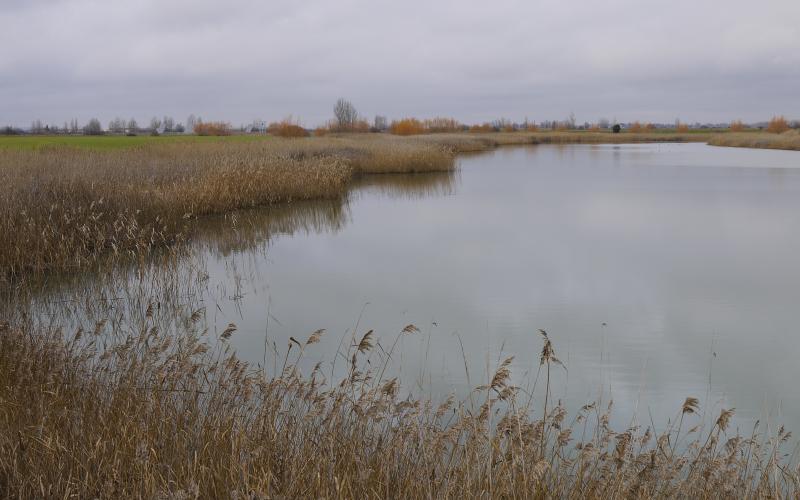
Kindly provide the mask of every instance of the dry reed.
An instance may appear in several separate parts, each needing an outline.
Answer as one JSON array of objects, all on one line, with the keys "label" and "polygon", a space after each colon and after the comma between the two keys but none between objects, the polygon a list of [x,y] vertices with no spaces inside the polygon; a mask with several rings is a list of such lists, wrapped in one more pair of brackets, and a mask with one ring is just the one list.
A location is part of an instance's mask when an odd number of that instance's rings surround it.
[{"label": "dry reed", "polygon": [[760,132],[747,132],[723,134],[716,135],[709,140],[708,143],[715,146],[738,147],[756,148],[765,149],[779,149],[800,151],[800,131],[794,130],[789,130],[780,134]]},{"label": "dry reed", "polygon": [[[58,330],[35,328],[26,323],[0,326],[0,496],[22,498],[82,497],[87,498],[271,498],[275,497],[376,498],[526,497],[543,498],[719,498],[723,497],[794,498],[798,493],[798,473],[783,451],[791,435],[782,428],[773,435],[754,430],[743,437],[731,428],[732,409],[725,409],[705,427],[697,414],[700,401],[690,397],[678,411],[679,423],[660,430],[636,425],[616,431],[609,426],[611,405],[587,404],[569,419],[566,408],[550,397],[549,384],[530,400],[512,383],[510,358],[500,363],[493,375],[466,400],[447,399],[436,403],[403,395],[401,380],[382,378],[391,351],[382,354],[373,331],[360,334],[341,356],[349,362],[343,379],[328,381],[319,364],[305,376],[297,365],[325,332],[320,330],[301,340],[291,338],[284,356],[275,362],[275,377],[242,362],[230,351],[227,339],[237,334],[233,323],[212,342],[202,331],[203,310],[189,311],[172,320],[174,328],[163,328],[164,311],[150,303],[141,311],[138,326],[125,329],[112,322],[99,322],[92,328],[66,337]],[[544,370],[560,369],[550,338],[545,333],[540,363]],[[411,324],[396,334],[395,340],[418,332]]]}]

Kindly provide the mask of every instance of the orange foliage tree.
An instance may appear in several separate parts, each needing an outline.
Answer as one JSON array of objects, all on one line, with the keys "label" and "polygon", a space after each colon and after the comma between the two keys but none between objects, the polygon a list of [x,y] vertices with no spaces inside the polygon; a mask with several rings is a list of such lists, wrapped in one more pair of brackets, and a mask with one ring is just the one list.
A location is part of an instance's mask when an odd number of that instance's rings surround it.
[{"label": "orange foliage tree", "polygon": [[204,123],[199,123],[194,126],[194,134],[201,136],[224,136],[231,135],[232,131],[232,128],[230,124],[225,122],[202,122]]},{"label": "orange foliage tree", "polygon": [[419,120],[415,118],[404,118],[404,119],[393,121],[389,128],[390,133],[396,135],[412,135],[423,134],[426,130],[424,124]]},{"label": "orange foliage tree", "polygon": [[789,125],[787,121],[784,116],[774,116],[768,123],[767,131],[773,133],[782,133],[789,130]]},{"label": "orange foliage tree", "polygon": [[740,120],[735,120],[731,122],[730,126],[730,130],[733,132],[739,132],[744,131],[745,127],[744,123]]}]

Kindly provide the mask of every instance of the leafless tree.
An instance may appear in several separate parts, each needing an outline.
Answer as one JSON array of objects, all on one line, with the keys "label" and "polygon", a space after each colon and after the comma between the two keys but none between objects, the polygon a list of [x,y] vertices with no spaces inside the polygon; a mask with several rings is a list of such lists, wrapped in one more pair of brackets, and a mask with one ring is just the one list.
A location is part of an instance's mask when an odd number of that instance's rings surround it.
[{"label": "leafless tree", "polygon": [[339,130],[348,130],[353,129],[358,119],[358,114],[355,108],[351,102],[343,98],[339,98],[334,107],[334,114],[337,126]]},{"label": "leafless tree", "polygon": [[127,126],[127,133],[130,134],[135,134],[138,130],[138,124],[134,118],[132,118],[128,121]]},{"label": "leafless tree", "polygon": [[84,128],[84,134],[89,135],[101,135],[103,132],[103,130],[99,120],[95,118],[91,118],[87,124]]},{"label": "leafless tree", "polygon": [[174,131],[175,127],[175,123],[173,118],[169,116],[165,116],[163,119],[164,132],[170,132]]},{"label": "leafless tree", "polygon": [[386,116],[376,115],[374,119],[374,129],[377,131],[384,131],[388,129],[388,122]]},{"label": "leafless tree", "polygon": [[110,121],[108,127],[109,132],[113,133],[117,133],[119,134],[124,133],[126,124],[125,120],[119,117],[117,117]]}]

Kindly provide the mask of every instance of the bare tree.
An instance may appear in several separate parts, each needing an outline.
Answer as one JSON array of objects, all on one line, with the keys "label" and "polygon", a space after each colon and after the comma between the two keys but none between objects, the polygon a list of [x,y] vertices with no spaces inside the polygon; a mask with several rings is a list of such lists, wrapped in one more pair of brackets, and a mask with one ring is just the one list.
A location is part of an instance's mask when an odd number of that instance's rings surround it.
[{"label": "bare tree", "polygon": [[42,121],[37,119],[37,120],[33,121],[31,127],[31,133],[34,134],[42,134],[44,131],[44,127]]},{"label": "bare tree", "polygon": [[157,135],[161,126],[162,123],[160,119],[156,117],[153,117],[150,121],[149,129],[151,134]]},{"label": "bare tree", "polygon": [[138,130],[138,124],[134,118],[132,118],[128,121],[127,126],[127,133],[130,135],[135,135]]},{"label": "bare tree", "polygon": [[119,117],[117,117],[110,121],[108,127],[109,132],[119,134],[124,133],[126,124],[125,120]]},{"label": "bare tree", "polygon": [[381,132],[388,129],[388,122],[386,116],[376,115],[374,119],[374,127],[375,131]]},{"label": "bare tree", "polygon": [[164,132],[171,132],[174,130],[175,126],[174,120],[173,118],[169,116],[165,116],[163,120]]},{"label": "bare tree", "polygon": [[85,135],[102,135],[103,131],[102,127],[98,119],[92,117],[83,130]]},{"label": "bare tree", "polygon": [[70,123],[70,133],[72,134],[76,134],[79,132],[80,126],[79,128],[79,123],[77,119],[73,118]]},{"label": "bare tree", "polygon": [[186,130],[190,133],[194,132],[194,128],[198,121],[194,114],[190,114],[186,121]]},{"label": "bare tree", "polygon": [[355,108],[351,102],[343,98],[339,98],[334,107],[334,112],[337,128],[340,130],[349,130],[353,129],[358,119],[358,114]]}]

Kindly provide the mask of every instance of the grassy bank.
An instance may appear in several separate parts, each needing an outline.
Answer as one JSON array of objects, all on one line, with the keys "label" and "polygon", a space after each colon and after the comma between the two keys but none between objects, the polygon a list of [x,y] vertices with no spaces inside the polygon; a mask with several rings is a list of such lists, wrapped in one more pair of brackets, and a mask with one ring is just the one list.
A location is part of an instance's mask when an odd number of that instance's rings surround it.
[{"label": "grassy bank", "polygon": [[[588,404],[571,416],[550,393],[544,378],[560,367],[549,338],[543,337],[539,388],[527,395],[512,384],[507,360],[466,400],[425,401],[403,396],[402,381],[381,376],[391,351],[376,348],[376,341],[388,347],[395,339],[375,339],[372,333],[359,332],[340,354],[349,374],[341,380],[328,382],[320,367],[305,376],[295,366],[324,334],[323,330],[289,344],[289,350],[275,361],[276,377],[245,364],[226,349],[226,339],[237,333],[233,325],[220,334],[216,349],[201,333],[203,311],[189,311],[175,322],[182,327],[161,328],[158,308],[151,304],[141,313],[142,324],[129,330],[105,321],[65,342],[62,331],[5,325],[0,330],[0,496],[23,498],[87,497],[96,498],[297,498],[448,498],[452,497],[647,498],[794,497],[798,492],[798,473],[782,450],[790,435],[782,429],[770,435],[756,429],[742,436],[730,429],[733,410],[724,410],[705,426],[698,416],[700,402],[690,397],[676,412],[675,423],[659,430],[646,425],[614,430],[609,427],[610,407]],[[419,333],[411,324],[396,335],[398,339]]]},{"label": "grassy bank", "polygon": [[800,131],[792,130],[779,134],[760,132],[751,132],[720,134],[713,137],[707,142],[711,145],[720,146],[771,149],[779,149],[800,151]]}]

